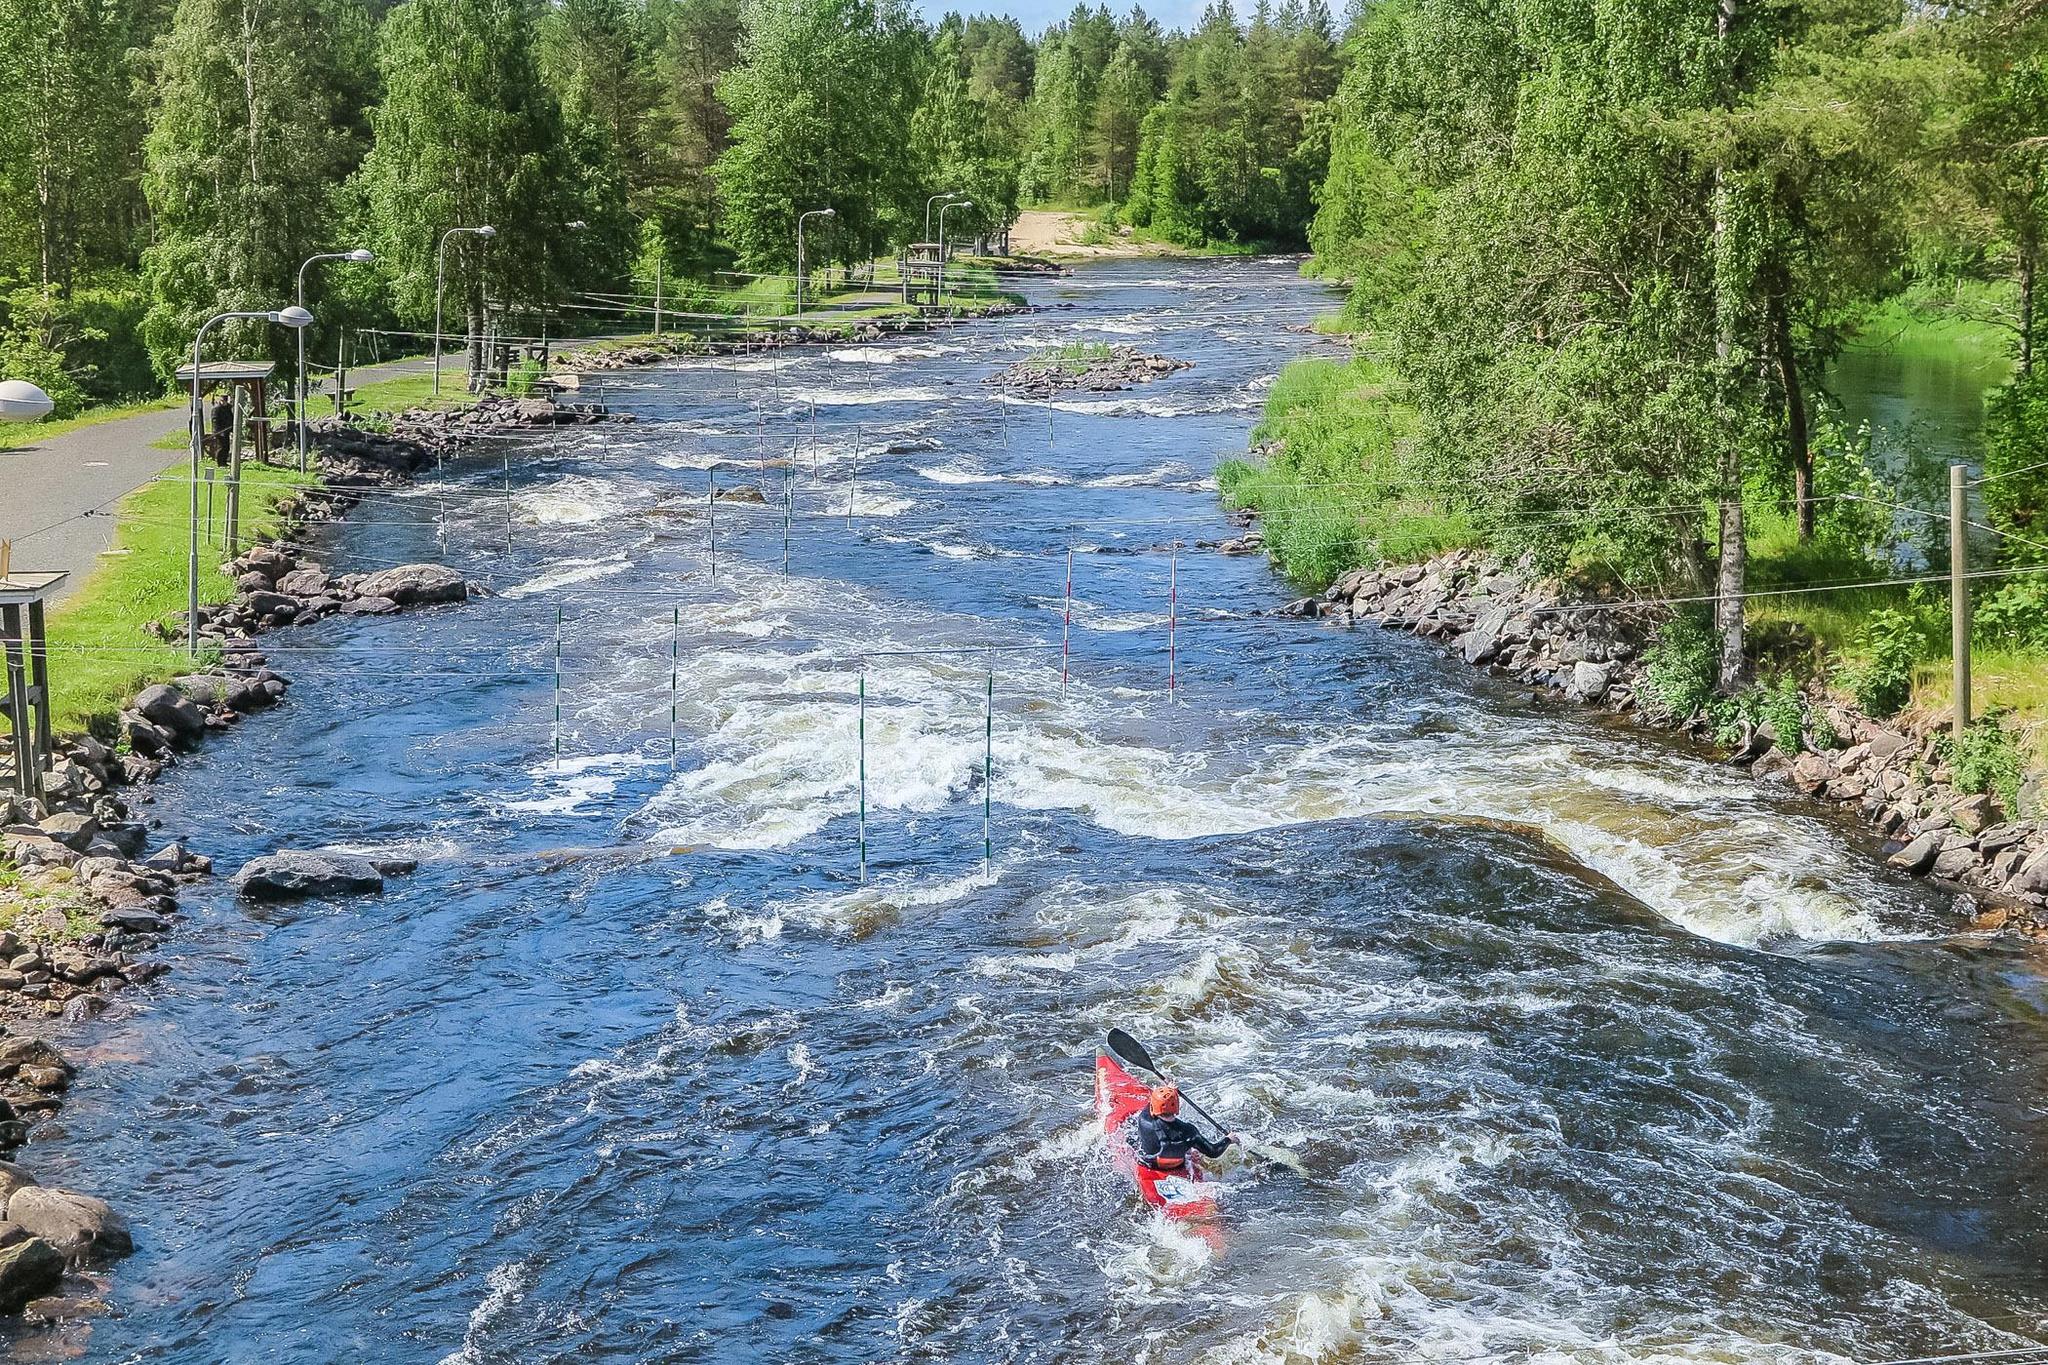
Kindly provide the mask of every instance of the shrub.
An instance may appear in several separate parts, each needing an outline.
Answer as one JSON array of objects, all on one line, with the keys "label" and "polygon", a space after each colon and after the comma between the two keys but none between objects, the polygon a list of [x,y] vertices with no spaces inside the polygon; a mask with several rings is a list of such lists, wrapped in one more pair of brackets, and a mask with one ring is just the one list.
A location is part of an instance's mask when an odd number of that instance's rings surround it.
[{"label": "shrub", "polygon": [[516,397],[524,397],[530,394],[543,375],[542,367],[537,360],[529,358],[520,361],[508,372],[506,386],[509,393]]},{"label": "shrub", "polygon": [[1911,618],[1898,610],[1882,609],[1872,612],[1857,641],[1861,659],[1843,671],[1841,680],[1851,692],[1859,709],[1868,715],[1880,719],[1897,713],[1911,697],[1913,665],[1916,659],[1918,632]]},{"label": "shrub", "polygon": [[2014,580],[1987,595],[1977,605],[1973,615],[1973,628],[1979,642],[2019,650],[2048,648],[2048,580],[2036,577]]},{"label": "shrub", "polygon": [[2010,562],[2037,562],[2048,557],[2039,542],[2048,541],[2048,370],[2037,369],[2031,376],[2017,377],[1992,393],[1987,400],[1984,436],[1984,497],[1990,520],[2004,535],[2000,554]]},{"label": "shrub", "polygon": [[1717,677],[1716,644],[1711,627],[1702,612],[1690,611],[1674,615],[1660,628],[1644,655],[1646,688],[1652,710],[1672,719],[1684,721],[1699,713],[1712,698]]},{"label": "shrub", "polygon": [[2025,769],[2025,757],[2012,736],[1996,716],[1987,716],[1966,727],[1960,743],[1945,735],[1938,751],[1949,764],[1958,790],[1994,795],[2007,813],[2017,813],[2020,803],[2020,791]]}]

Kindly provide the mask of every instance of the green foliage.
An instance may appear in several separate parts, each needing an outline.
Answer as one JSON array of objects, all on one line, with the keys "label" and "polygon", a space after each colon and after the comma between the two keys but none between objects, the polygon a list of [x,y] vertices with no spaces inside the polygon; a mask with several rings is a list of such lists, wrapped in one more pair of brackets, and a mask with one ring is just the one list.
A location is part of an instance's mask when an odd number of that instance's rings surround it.
[{"label": "green foliage", "polygon": [[1965,728],[1960,744],[1949,734],[1938,740],[1937,755],[1949,765],[1958,790],[1995,796],[2004,811],[2016,815],[2020,809],[2020,791],[2025,778],[2025,755],[2000,718],[1994,715],[1980,718]]},{"label": "green foliage", "polygon": [[1884,718],[1896,714],[1912,696],[1913,667],[1919,653],[1920,629],[1911,616],[1899,610],[1881,609],[1871,613],[1857,643],[1858,658],[1842,673],[1842,680],[1852,694],[1860,711],[1875,718]]},{"label": "green foliage", "polygon": [[1263,462],[1229,461],[1217,470],[1223,495],[1232,506],[1257,508],[1267,549],[1294,584],[1309,590],[1321,588],[1348,569],[1377,561],[1415,561],[1471,542],[1471,527],[1416,486],[1406,462],[1406,436],[1413,414],[1389,392],[1385,367],[1368,357],[1351,361],[1309,360],[1290,363],[1273,386],[1255,439],[1273,453]]},{"label": "green foliage", "polygon": [[2034,576],[2013,579],[1987,593],[1973,606],[1972,625],[1976,640],[1982,646],[2021,650],[2048,651],[2048,578]]},{"label": "green foliage", "polygon": [[1682,722],[1699,713],[1713,696],[1716,681],[1715,640],[1705,615],[1694,611],[1681,611],[1662,624],[1644,654],[1645,699],[1653,713]]},{"label": "green foliage", "polygon": [[2000,558],[2015,564],[2048,563],[2048,367],[2018,376],[1994,392],[1987,401],[1983,496],[1991,524],[2004,533],[2000,543]]},{"label": "green foliage", "polygon": [[753,270],[788,271],[794,264],[799,213],[830,207],[837,217],[808,223],[810,262],[863,260],[886,243],[906,239],[913,223],[921,236],[924,189],[914,159],[905,155],[923,82],[922,35],[901,0],[748,0],[741,64],[720,78],[718,92],[732,116],[732,142],[716,164],[727,239]]},{"label": "green foliage", "polygon": [[506,391],[516,397],[524,397],[530,394],[543,375],[543,368],[537,360],[529,358],[520,361],[511,368],[506,377]]},{"label": "green foliage", "polygon": [[[204,320],[220,311],[273,309],[293,299],[299,264],[315,251],[331,248],[328,195],[361,154],[361,143],[347,116],[351,77],[347,62],[367,63],[367,18],[353,0],[182,0],[158,53],[160,101],[146,144],[146,188],[154,222],[154,240],[143,256],[152,305],[142,328],[159,378],[165,380],[190,353],[193,335]],[[294,355],[295,338],[277,329],[246,327],[247,340],[286,362]]]},{"label": "green foliage", "polygon": [[517,306],[548,294],[551,268],[576,250],[565,224],[587,216],[576,173],[578,158],[554,97],[540,78],[535,48],[536,10],[528,0],[409,0],[387,18],[378,36],[378,61],[386,93],[373,118],[374,142],[359,174],[365,210],[382,274],[401,316],[417,323],[433,318],[438,250],[448,228],[490,225],[499,231],[489,242],[466,234],[448,241],[446,256],[448,330],[478,332],[485,296]]}]

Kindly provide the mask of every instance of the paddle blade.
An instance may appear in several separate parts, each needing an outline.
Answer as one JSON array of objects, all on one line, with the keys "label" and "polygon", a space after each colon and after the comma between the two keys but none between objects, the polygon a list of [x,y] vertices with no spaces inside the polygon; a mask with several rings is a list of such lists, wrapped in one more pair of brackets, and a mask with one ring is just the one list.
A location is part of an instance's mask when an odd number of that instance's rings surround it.
[{"label": "paddle blade", "polygon": [[1154,1064],[1147,1050],[1126,1032],[1113,1027],[1107,1034],[1107,1046],[1110,1052],[1127,1065],[1157,1076],[1162,1074]]}]

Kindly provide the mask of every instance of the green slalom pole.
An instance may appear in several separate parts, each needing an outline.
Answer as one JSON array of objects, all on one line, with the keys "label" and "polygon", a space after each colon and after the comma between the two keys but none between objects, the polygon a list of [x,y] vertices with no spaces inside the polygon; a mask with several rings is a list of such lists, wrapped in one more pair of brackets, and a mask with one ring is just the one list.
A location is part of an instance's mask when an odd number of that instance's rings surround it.
[{"label": "green slalom pole", "polygon": [[673,607],[672,612],[671,704],[669,710],[669,761],[672,772],[675,768],[677,749],[676,737],[677,715],[677,695],[679,683],[679,607]]}]

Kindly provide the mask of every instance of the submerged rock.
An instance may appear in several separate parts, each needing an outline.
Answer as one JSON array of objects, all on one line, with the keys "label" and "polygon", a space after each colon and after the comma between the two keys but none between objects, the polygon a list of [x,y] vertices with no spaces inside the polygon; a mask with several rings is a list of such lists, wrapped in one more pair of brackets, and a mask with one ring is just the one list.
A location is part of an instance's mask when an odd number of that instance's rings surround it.
[{"label": "submerged rock", "polygon": [[67,1191],[32,1185],[16,1189],[6,1201],[5,1224],[15,1225],[50,1246],[62,1260],[73,1262],[124,1255],[133,1250],[132,1238],[124,1220],[100,1199]]},{"label": "submerged rock", "polygon": [[381,891],[385,876],[371,860],[350,854],[287,850],[254,859],[237,872],[232,880],[242,894],[256,899],[285,900],[325,894]]}]

